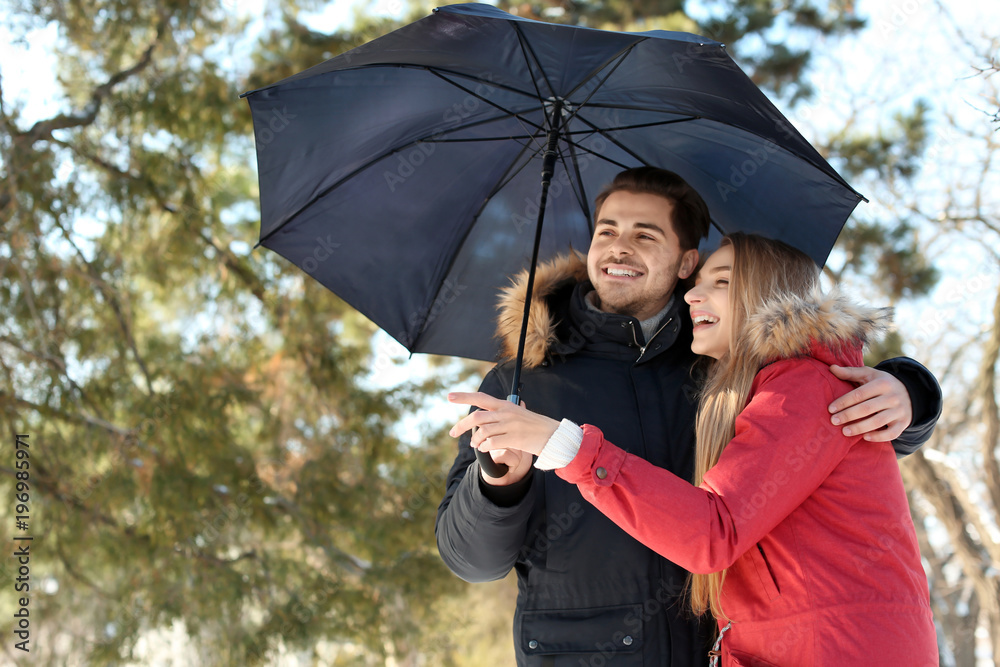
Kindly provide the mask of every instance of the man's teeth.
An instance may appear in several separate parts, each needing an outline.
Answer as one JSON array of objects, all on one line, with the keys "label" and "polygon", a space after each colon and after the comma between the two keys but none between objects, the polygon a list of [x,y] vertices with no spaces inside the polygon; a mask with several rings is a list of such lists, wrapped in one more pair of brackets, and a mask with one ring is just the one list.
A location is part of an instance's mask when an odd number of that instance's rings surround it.
[{"label": "man's teeth", "polygon": [[700,324],[711,323],[715,323],[719,321],[718,318],[706,315],[701,315],[696,317],[693,322],[695,326]]},{"label": "man's teeth", "polygon": [[608,268],[607,271],[608,274],[614,276],[619,276],[638,277],[640,273],[626,269],[616,268]]}]

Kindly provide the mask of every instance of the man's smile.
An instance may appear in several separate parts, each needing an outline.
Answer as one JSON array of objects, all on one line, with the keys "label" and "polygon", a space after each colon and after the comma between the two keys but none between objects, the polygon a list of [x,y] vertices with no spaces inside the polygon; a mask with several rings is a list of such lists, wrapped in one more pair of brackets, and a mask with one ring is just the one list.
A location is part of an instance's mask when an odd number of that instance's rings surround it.
[{"label": "man's smile", "polygon": [[644,275],[642,271],[623,265],[614,264],[603,267],[603,273],[607,276],[614,278],[637,278]]}]

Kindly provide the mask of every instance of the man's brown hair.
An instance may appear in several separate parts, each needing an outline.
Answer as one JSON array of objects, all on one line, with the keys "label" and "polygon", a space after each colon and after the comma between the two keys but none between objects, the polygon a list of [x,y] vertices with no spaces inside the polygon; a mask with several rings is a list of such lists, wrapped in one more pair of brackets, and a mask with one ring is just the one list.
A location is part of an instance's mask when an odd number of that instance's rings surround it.
[{"label": "man's brown hair", "polygon": [[681,250],[685,251],[697,248],[701,239],[708,236],[710,217],[707,205],[695,189],[676,173],[655,167],[643,166],[622,171],[598,195],[595,200],[595,222],[607,197],[614,192],[622,191],[638,194],[654,194],[670,200],[674,206],[672,221],[673,230],[679,239]]}]

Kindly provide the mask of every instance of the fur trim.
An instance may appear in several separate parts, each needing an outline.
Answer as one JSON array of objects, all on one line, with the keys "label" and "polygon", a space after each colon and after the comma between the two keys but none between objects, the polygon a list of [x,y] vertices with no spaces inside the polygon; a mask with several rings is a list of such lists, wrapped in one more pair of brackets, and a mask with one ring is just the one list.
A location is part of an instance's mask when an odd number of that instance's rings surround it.
[{"label": "fur trim", "polygon": [[[573,251],[537,265],[535,276],[523,360],[523,368],[537,367],[543,362],[549,349],[556,341],[556,323],[546,300],[557,288],[572,280],[573,284],[587,280],[586,255]],[[501,290],[498,304],[497,335],[501,342],[501,355],[504,360],[516,358],[528,278],[528,270],[524,269],[512,278],[510,286]]]},{"label": "fur trim", "polygon": [[817,291],[808,299],[789,295],[769,302],[762,310],[751,318],[747,339],[749,353],[761,361],[798,356],[808,351],[813,340],[829,348],[866,343],[889,329],[892,308],[873,308],[853,303],[836,291],[824,294]]}]

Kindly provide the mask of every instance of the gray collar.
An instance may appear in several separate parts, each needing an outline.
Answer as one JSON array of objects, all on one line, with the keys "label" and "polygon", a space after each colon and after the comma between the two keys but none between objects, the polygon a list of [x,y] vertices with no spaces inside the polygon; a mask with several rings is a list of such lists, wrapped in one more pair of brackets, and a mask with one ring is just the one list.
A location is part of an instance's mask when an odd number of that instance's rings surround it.
[{"label": "gray collar", "polygon": [[[640,321],[640,325],[644,339],[643,343],[649,342],[655,334],[660,323],[674,303],[676,295],[672,293],[671,297],[665,307],[655,315],[648,319]],[[585,300],[588,309],[595,312],[605,312],[593,304],[596,296],[596,290],[593,290],[586,295]]]},{"label": "gray collar", "polygon": [[649,342],[655,334],[660,323],[674,303],[675,295],[671,295],[669,301],[661,311],[649,319],[641,321],[640,324],[644,338],[644,343]]}]

